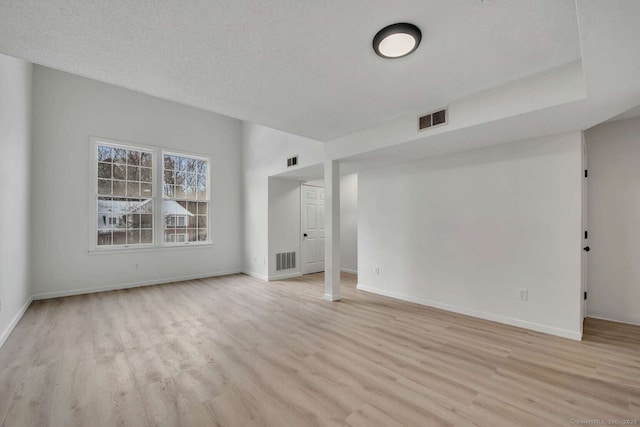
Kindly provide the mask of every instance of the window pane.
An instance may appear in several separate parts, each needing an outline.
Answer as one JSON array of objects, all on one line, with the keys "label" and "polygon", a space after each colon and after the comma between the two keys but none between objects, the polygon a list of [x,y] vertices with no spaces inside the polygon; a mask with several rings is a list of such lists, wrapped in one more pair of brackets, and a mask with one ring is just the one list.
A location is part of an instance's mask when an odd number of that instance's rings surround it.
[{"label": "window pane", "polygon": [[142,167],[144,168],[140,168],[140,180],[144,182],[151,182],[152,180],[152,169],[150,168],[146,168]]},{"label": "window pane", "polygon": [[203,160],[198,160],[196,167],[196,171],[201,174],[206,174],[207,172],[207,162]]},{"label": "window pane", "polygon": [[153,203],[152,199],[142,199],[140,203],[136,208],[135,212],[137,213],[144,214],[152,214],[153,212]]},{"label": "window pane", "polygon": [[126,181],[113,181],[113,195],[116,196],[125,196],[126,194]]},{"label": "window pane", "polygon": [[108,197],[101,197],[99,198],[98,199],[98,213],[108,213],[112,211],[112,198]]},{"label": "window pane", "polygon": [[107,246],[112,244],[112,233],[109,229],[108,231],[102,231],[98,233],[98,245],[101,246]]},{"label": "window pane", "polygon": [[127,164],[129,165],[133,165],[137,166],[140,165],[140,151],[128,150],[127,153]]},{"label": "window pane", "polygon": [[196,171],[196,165],[198,161],[199,160],[193,159],[186,159],[186,171],[189,173],[195,173]]},{"label": "window pane", "polygon": [[114,157],[114,163],[125,164],[126,164],[126,149],[115,148],[113,149]]},{"label": "window pane", "polygon": [[134,197],[139,197],[140,195],[140,184],[137,182],[127,182],[127,196]]},{"label": "window pane", "polygon": [[197,218],[197,228],[207,228],[207,216],[205,215],[198,215]]},{"label": "window pane", "polygon": [[184,186],[186,182],[186,177],[184,172],[178,171],[175,174],[174,178],[175,180],[175,185],[180,186]]},{"label": "window pane", "polygon": [[152,154],[147,152],[142,152],[141,155],[141,166],[148,167],[152,167]]},{"label": "window pane", "polygon": [[141,197],[151,197],[152,195],[152,184],[150,183],[141,183],[140,187]]},{"label": "window pane", "polygon": [[126,244],[126,231],[124,230],[115,230],[113,231],[112,244],[115,245],[122,245]]},{"label": "window pane", "polygon": [[149,244],[153,243],[153,231],[149,229],[145,229],[141,230],[141,243],[144,244]]},{"label": "window pane", "polygon": [[180,185],[176,185],[174,188],[174,198],[179,199],[184,199],[185,197],[185,195],[184,186]]},{"label": "window pane", "polygon": [[127,228],[130,228],[137,229],[141,228],[141,215],[139,214],[129,214],[127,217]]},{"label": "window pane", "polygon": [[127,166],[127,180],[130,181],[140,181],[140,170],[138,167],[132,166]]},{"label": "window pane", "polygon": [[112,176],[112,164],[110,163],[98,163],[98,177],[101,178],[105,178],[110,179]]},{"label": "window pane", "polygon": [[185,206],[185,207],[189,212],[191,214],[196,215],[197,213],[197,203],[195,202],[187,202]]},{"label": "window pane", "polygon": [[112,181],[107,179],[99,179],[98,182],[98,194],[101,195],[111,195],[112,193]]},{"label": "window pane", "polygon": [[138,230],[128,230],[126,235],[127,243],[128,244],[140,244],[140,231]]},{"label": "window pane", "polygon": [[199,229],[198,232],[198,241],[203,242],[203,241],[207,241],[208,234],[206,229]]},{"label": "window pane", "polygon": [[143,228],[152,228],[153,224],[152,214],[143,214],[141,215],[140,216],[140,227]]},{"label": "window pane", "polygon": [[176,158],[173,156],[168,155],[164,155],[164,168],[170,170],[172,170],[176,169]]},{"label": "window pane", "polygon": [[115,179],[122,180],[126,180],[126,166],[116,165],[114,165],[113,170],[113,178]]},{"label": "window pane", "polygon": [[113,160],[113,149],[112,147],[99,145],[98,148],[98,161],[105,162],[112,162]]}]

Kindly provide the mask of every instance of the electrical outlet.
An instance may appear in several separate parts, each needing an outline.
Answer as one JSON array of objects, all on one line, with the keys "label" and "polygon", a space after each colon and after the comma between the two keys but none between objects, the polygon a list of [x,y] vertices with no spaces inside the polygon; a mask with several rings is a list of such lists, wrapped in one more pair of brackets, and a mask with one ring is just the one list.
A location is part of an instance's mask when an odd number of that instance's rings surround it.
[{"label": "electrical outlet", "polygon": [[375,267],[374,271],[376,275],[378,275],[379,277],[380,273],[380,269],[379,267]]},{"label": "electrical outlet", "polygon": [[523,301],[527,301],[528,299],[528,290],[523,288],[520,288],[518,291],[517,299]]},{"label": "electrical outlet", "polygon": [[257,263],[258,261],[258,257],[256,256],[254,256],[254,263],[258,264]]},{"label": "electrical outlet", "polygon": [[135,263],[137,264],[134,264],[134,270],[138,270],[139,268],[139,264]]}]

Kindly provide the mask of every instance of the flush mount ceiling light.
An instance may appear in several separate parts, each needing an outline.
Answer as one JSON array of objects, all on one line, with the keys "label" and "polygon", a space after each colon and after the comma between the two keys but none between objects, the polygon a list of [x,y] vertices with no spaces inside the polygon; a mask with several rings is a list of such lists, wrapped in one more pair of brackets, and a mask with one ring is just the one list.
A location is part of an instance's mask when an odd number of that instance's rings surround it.
[{"label": "flush mount ceiling light", "polygon": [[397,23],[388,26],[379,31],[373,39],[373,49],[378,55],[384,58],[399,58],[409,55],[417,49],[420,43],[422,36],[421,30],[415,25],[407,23]]}]

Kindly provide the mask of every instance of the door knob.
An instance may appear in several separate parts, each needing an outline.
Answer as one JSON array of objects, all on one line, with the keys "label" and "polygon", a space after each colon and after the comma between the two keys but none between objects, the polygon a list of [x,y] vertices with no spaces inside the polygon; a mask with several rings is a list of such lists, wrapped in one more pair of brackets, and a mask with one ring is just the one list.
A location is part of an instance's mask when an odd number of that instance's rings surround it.
[{"label": "door knob", "polygon": [[588,246],[587,246],[582,249],[587,252],[591,251],[590,250],[590,247]]},{"label": "door knob", "polygon": [[307,233],[304,233],[303,236],[306,237],[308,236]]}]

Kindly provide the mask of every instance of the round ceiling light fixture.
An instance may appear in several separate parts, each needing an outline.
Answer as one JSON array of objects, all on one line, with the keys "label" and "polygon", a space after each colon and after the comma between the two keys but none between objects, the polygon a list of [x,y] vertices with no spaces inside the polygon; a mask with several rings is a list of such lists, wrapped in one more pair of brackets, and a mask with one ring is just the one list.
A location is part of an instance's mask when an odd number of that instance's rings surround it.
[{"label": "round ceiling light fixture", "polygon": [[397,23],[388,26],[380,30],[373,39],[373,49],[378,55],[384,58],[400,58],[409,55],[417,49],[421,41],[422,35],[421,30],[415,25],[407,23]]}]

